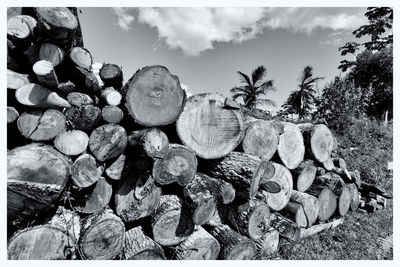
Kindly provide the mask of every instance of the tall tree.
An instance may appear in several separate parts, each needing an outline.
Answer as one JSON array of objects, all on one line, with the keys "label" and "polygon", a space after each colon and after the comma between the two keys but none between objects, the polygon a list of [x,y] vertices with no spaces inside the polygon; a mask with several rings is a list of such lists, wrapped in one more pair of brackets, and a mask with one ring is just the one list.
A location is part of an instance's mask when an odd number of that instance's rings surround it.
[{"label": "tall tree", "polygon": [[303,118],[309,114],[313,107],[316,100],[316,93],[315,86],[317,81],[325,78],[323,77],[313,77],[313,70],[312,66],[306,66],[303,70],[301,75],[299,79],[300,84],[298,86],[298,90],[292,91],[285,103],[281,106],[289,113],[299,114],[299,118]]},{"label": "tall tree", "polygon": [[242,98],[245,106],[251,110],[259,104],[269,106],[276,106],[276,102],[268,98],[267,99],[267,94],[272,91],[276,90],[273,85],[273,80],[264,81],[264,77],[265,77],[267,73],[267,69],[261,65],[256,68],[251,74],[251,78],[247,75],[239,71],[238,72],[240,78],[242,83],[242,86],[232,88],[230,91],[233,93],[232,98],[233,100],[237,100],[238,98]]}]

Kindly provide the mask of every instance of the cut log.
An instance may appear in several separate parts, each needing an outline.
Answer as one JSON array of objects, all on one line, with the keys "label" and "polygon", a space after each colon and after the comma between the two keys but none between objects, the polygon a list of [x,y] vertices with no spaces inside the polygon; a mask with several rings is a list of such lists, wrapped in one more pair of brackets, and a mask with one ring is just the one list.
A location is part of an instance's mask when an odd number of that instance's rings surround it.
[{"label": "cut log", "polygon": [[65,260],[70,258],[74,252],[74,248],[75,240],[61,229],[53,226],[44,225],[34,227],[25,229],[14,234],[8,242],[7,248],[9,260]]},{"label": "cut log", "polygon": [[310,188],[305,192],[307,193],[314,196],[314,197],[318,198],[319,207],[318,220],[321,221],[325,221],[329,219],[335,212],[337,208],[337,198],[333,191],[328,188],[322,185],[318,185],[314,184],[310,186]]},{"label": "cut log", "polygon": [[65,156],[55,150],[50,146],[33,143],[29,145],[24,146],[8,151],[7,156],[7,211],[8,225],[12,227],[17,227],[26,226],[28,222],[34,220],[39,214],[39,216],[54,205],[60,196],[70,176],[70,163]]},{"label": "cut log", "polygon": [[60,97],[57,93],[50,90],[40,85],[31,83],[23,86],[19,88],[15,91],[15,95],[19,103],[26,106],[33,107],[51,108],[55,108],[59,107],[66,108],[71,107],[68,101]]},{"label": "cut log", "polygon": [[98,166],[94,157],[88,154],[83,154],[76,159],[71,169],[72,173],[71,177],[75,185],[80,188],[85,188],[90,186],[97,182],[100,178],[102,174],[102,167]]},{"label": "cut log", "polygon": [[83,91],[91,95],[98,95],[98,97],[101,93],[101,89],[100,85],[96,76],[93,72],[77,66],[69,66],[68,73],[69,71],[71,81],[79,88],[82,88]]},{"label": "cut log", "polygon": [[168,69],[162,66],[148,66],[137,71],[130,80],[126,94],[126,106],[130,115],[131,115],[136,122],[144,126],[160,126],[170,124],[176,121],[184,105],[186,97],[185,92],[181,87],[178,77],[171,74]]},{"label": "cut log", "polygon": [[71,156],[75,156],[84,153],[86,150],[89,142],[89,138],[85,132],[78,130],[73,130],[69,131],[66,131],[62,132],[58,135],[57,136],[54,141],[54,145],[56,149],[63,153],[63,154]]},{"label": "cut log", "polygon": [[11,124],[15,122],[19,117],[20,116],[18,111],[13,107],[7,106],[7,124]]},{"label": "cut log", "polygon": [[101,92],[101,96],[105,104],[106,103],[108,105],[117,106],[121,103],[122,97],[121,93],[120,93],[112,87],[107,87]]},{"label": "cut log", "polygon": [[[262,178],[259,192],[257,196],[260,200],[264,201],[272,210],[277,211],[283,210],[289,201],[293,188],[293,179],[291,174],[289,170],[284,166],[274,162],[269,163],[269,165],[272,165],[272,177],[268,176]],[[270,190],[268,184],[273,185],[280,190]]]},{"label": "cut log", "polygon": [[216,159],[224,157],[236,148],[242,140],[244,132],[243,116],[240,110],[231,109],[224,106],[225,98],[218,94],[200,94],[189,97],[183,111],[176,124],[177,133],[182,142],[189,148],[193,150],[199,157],[206,159]]},{"label": "cut log", "polygon": [[63,231],[68,234],[68,236],[72,237],[75,242],[73,245],[75,247],[79,239],[80,235],[80,217],[77,212],[70,210],[69,210],[62,206],[59,206],[55,214],[49,221],[47,224],[48,225],[59,228]]},{"label": "cut log", "polygon": [[11,40],[17,47],[25,48],[32,41],[34,36],[37,23],[36,19],[30,16],[26,15],[18,15],[12,17],[8,19],[7,24],[7,38]]},{"label": "cut log", "polygon": [[57,87],[57,91],[61,93],[62,94],[66,95],[76,90],[75,84],[69,81],[63,83],[59,83]]},{"label": "cut log", "polygon": [[278,249],[279,241],[279,232],[272,228],[267,232],[259,239],[253,242],[256,244],[257,250],[257,255],[262,259],[266,257],[270,256],[276,253],[277,253]]},{"label": "cut log", "polygon": [[319,124],[315,125],[308,123],[303,124],[298,124],[298,126],[301,130],[303,134],[308,153],[313,156],[316,160],[322,163],[330,158],[333,148],[333,137],[331,132],[327,126],[323,124]]},{"label": "cut log", "polygon": [[161,189],[156,185],[152,176],[147,173],[131,173],[121,181],[115,194],[115,209],[117,214],[126,222],[131,222],[150,215],[154,212],[159,203],[161,195]]},{"label": "cut log", "polygon": [[[140,130],[131,132],[128,137],[129,144],[138,152],[142,153],[153,159],[159,158],[163,158],[169,150],[169,145],[169,141],[167,135],[163,132],[157,128],[152,128],[148,129]],[[188,150],[181,146],[182,150]],[[180,150],[175,149],[175,152],[180,151]]]},{"label": "cut log", "polygon": [[317,167],[316,176],[322,176],[326,173],[326,169],[322,167]]},{"label": "cut log", "polygon": [[149,237],[145,235],[141,226],[139,226],[129,230],[125,233],[124,254],[124,258],[127,260],[165,260],[166,258],[163,250],[160,245],[159,245],[153,240]]},{"label": "cut log", "polygon": [[310,187],[314,180],[316,175],[317,169],[317,168],[314,163],[313,160],[305,160],[295,169],[293,170],[294,186],[295,189],[300,192],[304,192],[305,191]]},{"label": "cut log", "polygon": [[354,184],[349,184],[347,185],[349,188],[351,201],[350,204],[350,210],[352,211],[356,211],[359,205],[359,192],[357,186]]},{"label": "cut log", "polygon": [[125,228],[123,223],[119,217],[114,215],[110,209],[104,209],[102,212],[87,216],[82,223],[81,238],[79,242],[79,252],[82,259],[99,260],[104,260],[113,259],[122,252],[124,244],[124,240]]},{"label": "cut log", "polygon": [[77,66],[81,68],[83,68],[89,71],[90,71],[93,63],[93,59],[91,53],[86,49],[82,47],[74,47],[71,51],[69,55],[70,58],[73,63]]},{"label": "cut log", "polygon": [[99,75],[102,81],[104,82],[104,86],[106,87],[110,86],[115,88],[116,89],[120,89],[122,86],[123,80],[123,76],[122,69],[118,66],[114,64],[110,64],[106,63],[107,64],[103,64],[103,65],[99,71]]},{"label": "cut log", "polygon": [[90,136],[89,143],[89,147],[92,152],[97,159],[102,162],[106,160],[111,159],[117,157],[123,153],[127,144],[127,136],[124,128],[116,124],[105,124],[95,129]]},{"label": "cut log", "polygon": [[318,217],[319,211],[319,203],[317,198],[311,195],[293,190],[290,199],[291,201],[299,203],[303,208],[307,221],[307,227],[309,227],[315,223]]},{"label": "cut log", "polygon": [[227,205],[224,205],[220,203],[217,203],[217,208],[214,214],[211,219],[207,222],[207,225],[212,226],[218,226],[224,224],[228,222],[229,208]]},{"label": "cut log", "polygon": [[210,191],[214,198],[217,203],[228,204],[234,201],[236,195],[236,191],[232,185],[222,180],[213,178],[206,175],[202,173],[197,173],[195,177],[195,179],[201,179],[201,181]]},{"label": "cut log", "polygon": [[77,92],[72,92],[67,95],[67,99],[70,104],[74,106],[80,107],[83,105],[90,105],[94,103],[92,99],[89,95],[83,93]]},{"label": "cut log", "polygon": [[289,169],[293,169],[297,168],[304,158],[305,148],[304,144],[303,137],[299,128],[295,124],[289,123],[283,123],[283,130],[279,136],[278,155],[282,163]]},{"label": "cut log", "polygon": [[278,231],[281,238],[288,240],[292,242],[298,242],[300,239],[301,229],[296,223],[289,219],[282,216],[277,213],[273,213],[272,215],[271,213],[271,226]]},{"label": "cut log", "polygon": [[8,89],[16,90],[23,86],[33,82],[34,80],[33,78],[26,74],[21,74],[11,70],[7,69],[7,89]]},{"label": "cut log", "polygon": [[300,235],[302,239],[303,238],[311,236],[321,232],[322,231],[335,228],[336,227],[340,225],[344,222],[344,218],[343,217],[334,220],[330,222],[318,224],[313,226],[309,228],[302,228],[300,232],[302,233]]},{"label": "cut log", "polygon": [[203,165],[205,167],[201,171],[211,176],[225,181],[233,185],[236,191],[237,198],[242,199],[246,202],[251,199],[256,195],[262,179],[268,180],[274,175],[274,167],[268,161],[261,161],[258,157],[238,152],[232,152],[221,160],[210,161]]},{"label": "cut log", "polygon": [[128,171],[130,166],[130,161],[126,159],[126,156],[124,155],[120,155],[117,159],[117,160],[112,163],[105,171],[108,177],[112,179],[113,180],[121,180],[121,178],[123,178]]},{"label": "cut log", "polygon": [[119,123],[123,120],[124,116],[124,114],[122,110],[119,107],[115,106],[105,106],[102,110],[102,119],[108,123],[114,123],[118,124]]},{"label": "cut log", "polygon": [[303,227],[307,227],[308,221],[304,210],[301,204],[300,204],[296,202],[290,202],[289,200],[289,202],[285,208],[282,213],[283,216],[288,218],[295,222],[298,226]]},{"label": "cut log", "polygon": [[361,182],[361,186],[359,189],[362,194],[367,194],[370,192],[381,195],[386,198],[392,198],[390,194],[383,188],[378,185],[376,185],[364,182]]},{"label": "cut log", "polygon": [[170,144],[168,149],[166,153],[163,158],[159,158],[154,162],[153,171],[153,177],[159,184],[164,185],[169,184],[175,182],[182,186],[186,185],[192,181],[196,173],[198,164],[196,156],[191,150],[184,146],[176,144]]},{"label": "cut log", "polygon": [[154,240],[162,246],[166,246],[177,245],[189,236],[193,232],[194,228],[194,224],[192,220],[191,215],[184,209],[182,209],[182,202],[180,198],[175,195],[162,195],[159,204],[155,211],[152,215],[152,219],[151,223],[153,234]]},{"label": "cut log", "polygon": [[265,203],[255,199],[253,199],[246,203],[238,206],[231,209],[230,215],[228,218],[233,229],[237,231],[241,234],[247,236],[253,240],[257,240],[261,238],[266,232],[269,228],[270,222],[270,212],[269,208]]},{"label": "cut log", "polygon": [[64,50],[57,46],[57,45],[49,43],[42,43],[40,47],[39,54],[39,56],[40,60],[44,60],[53,63],[51,64],[55,67],[63,63],[65,58],[65,54]]},{"label": "cut log", "polygon": [[249,260],[254,259],[257,253],[256,248],[254,242],[246,237],[239,234],[226,225],[221,225],[212,228],[209,232],[220,244],[220,248],[219,259],[230,260]]},{"label": "cut log", "polygon": [[55,73],[53,64],[49,61],[43,60],[41,60],[36,62],[33,66],[33,71],[36,75],[37,79],[42,86],[53,89],[57,88],[59,83],[58,80],[56,73]]},{"label": "cut log", "polygon": [[77,130],[81,130],[86,132],[90,132],[98,125],[101,120],[101,110],[97,106],[91,105],[84,105],[80,107],[73,106],[69,108],[65,111],[65,115],[69,123]]},{"label": "cut log", "polygon": [[66,119],[64,115],[59,111],[51,109],[48,109],[43,112],[39,110],[31,110],[24,113],[18,118],[17,125],[21,135],[28,139],[35,141],[46,141],[54,139],[61,132],[65,131],[66,127]]},{"label": "cut log", "polygon": [[74,200],[74,209],[80,213],[85,214],[93,214],[99,212],[105,208],[109,203],[111,199],[112,195],[112,186],[104,177],[100,177],[93,186],[81,189],[74,190],[73,194]]},{"label": "cut log", "polygon": [[245,126],[244,138],[242,142],[243,150],[245,153],[257,156],[264,160],[270,160],[277,150],[278,148],[278,133],[276,129],[272,123],[267,121],[261,120],[255,120],[250,118],[246,118],[244,126]]},{"label": "cut log", "polygon": [[210,234],[200,226],[196,226],[193,233],[191,235],[178,245],[172,248],[172,259],[177,260],[217,260],[220,250],[220,246],[217,240]]},{"label": "cut log", "polygon": [[332,171],[334,167],[334,164],[332,158],[329,157],[328,159],[323,162],[322,163],[323,167],[328,171]]}]

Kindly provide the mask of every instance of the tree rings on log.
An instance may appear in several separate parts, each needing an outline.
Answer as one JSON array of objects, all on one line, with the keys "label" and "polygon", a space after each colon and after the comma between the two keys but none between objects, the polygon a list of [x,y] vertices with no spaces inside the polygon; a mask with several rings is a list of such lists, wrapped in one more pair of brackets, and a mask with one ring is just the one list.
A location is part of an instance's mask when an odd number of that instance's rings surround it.
[{"label": "tree rings on log", "polygon": [[333,146],[333,137],[331,132],[327,126],[323,124],[311,125],[313,124],[300,124],[298,125],[302,132],[307,148],[311,153],[316,160],[322,163],[330,158],[332,152]]},{"label": "tree rings on log", "polygon": [[301,204],[300,204],[296,202],[290,202],[289,200],[289,202],[282,213],[284,216],[294,221],[298,226],[303,227],[307,227],[308,221],[304,210]]},{"label": "tree rings on log", "polygon": [[51,109],[48,109],[43,112],[39,110],[31,110],[24,113],[19,117],[17,122],[17,126],[21,134],[26,138],[35,141],[46,141],[54,139],[57,135],[66,129],[66,119],[64,115],[59,111]]},{"label": "tree rings on log", "polygon": [[138,152],[143,153],[152,159],[163,158],[169,149],[169,141],[167,135],[158,128],[151,128],[149,129],[145,129],[131,132],[128,137],[129,144]]},{"label": "tree rings on log", "polygon": [[317,168],[314,164],[313,160],[305,160],[295,169],[293,170],[294,176],[294,187],[297,191],[302,192],[306,191],[311,185],[313,182],[316,176]]},{"label": "tree rings on log", "polygon": [[99,180],[101,176],[102,172],[102,168],[98,166],[94,157],[88,154],[83,154],[77,158],[72,166],[72,173],[71,177],[75,185],[81,188],[89,187]]},{"label": "tree rings on log", "polygon": [[314,196],[318,198],[319,206],[318,220],[321,221],[325,221],[329,219],[335,212],[337,208],[337,198],[333,191],[328,188],[323,186],[324,185],[314,185],[314,184],[310,186],[310,188],[305,192],[307,193]]},{"label": "tree rings on log", "polygon": [[156,181],[162,185],[169,184],[175,182],[183,186],[191,182],[196,174],[198,161],[195,154],[191,150],[184,146],[176,144],[170,144],[168,149],[166,153],[163,158],[158,158],[155,162],[153,168],[153,176]]},{"label": "tree rings on log", "polygon": [[89,147],[92,152],[97,159],[102,162],[109,159],[117,157],[124,152],[125,148],[127,144],[127,136],[124,128],[116,124],[105,124],[95,129],[90,136],[89,143]]},{"label": "tree rings on log", "polygon": [[152,220],[151,224],[153,233],[154,240],[158,243],[163,246],[177,245],[189,236],[193,232],[194,228],[194,224],[190,215],[185,209],[182,209],[182,202],[180,198],[175,195],[162,195],[158,206],[155,211],[152,215]]},{"label": "tree rings on log", "polygon": [[108,123],[114,123],[118,124],[119,123],[123,120],[124,115],[123,111],[118,107],[116,106],[107,105],[109,106],[105,106],[102,110],[102,119]]},{"label": "tree rings on log", "polygon": [[69,55],[70,58],[73,63],[77,66],[85,69],[90,71],[93,63],[93,59],[90,52],[86,49],[82,47],[74,47],[71,51]]},{"label": "tree rings on log", "polygon": [[65,131],[58,134],[54,141],[54,145],[57,149],[58,150],[66,155],[73,156],[75,156],[84,153],[86,150],[89,142],[89,138],[85,132],[78,130],[74,130],[70,131]]},{"label": "tree rings on log", "polygon": [[126,94],[126,106],[130,115],[131,115],[136,122],[144,126],[160,126],[170,124],[176,121],[181,111],[186,99],[186,95],[180,84],[178,77],[171,74],[168,69],[162,66],[149,66],[138,70],[131,79],[129,83],[129,87]]},{"label": "tree rings on log", "polygon": [[65,53],[63,49],[54,44],[48,43],[42,43],[39,52],[39,56],[40,60],[50,61],[53,65],[55,67],[59,65],[64,62],[65,57]]},{"label": "tree rings on log", "polygon": [[83,105],[80,107],[73,106],[65,111],[65,115],[70,124],[77,130],[81,130],[86,132],[90,132],[98,125],[101,120],[101,110],[97,106],[91,105]]},{"label": "tree rings on log", "polygon": [[26,106],[34,107],[51,108],[58,107],[67,108],[71,106],[68,101],[60,97],[57,93],[39,85],[31,83],[23,86],[16,90],[15,95],[19,103]]},{"label": "tree rings on log", "polygon": [[111,86],[115,88],[116,89],[120,89],[122,86],[123,80],[123,76],[122,69],[118,66],[114,64],[110,64],[106,63],[108,64],[103,64],[103,65],[99,71],[99,75],[104,84],[105,87]]},{"label": "tree rings on log", "polygon": [[304,158],[305,150],[304,142],[303,137],[299,128],[295,124],[289,123],[283,123],[283,132],[279,136],[278,154],[280,159],[285,166],[289,169],[293,169],[297,168]]},{"label": "tree rings on log", "polygon": [[124,259],[129,260],[165,260],[166,258],[163,250],[160,245],[159,245],[153,240],[149,237],[145,235],[141,226],[139,226],[129,230],[125,234],[124,257]]},{"label": "tree rings on log", "polygon": [[177,131],[178,135],[184,144],[195,152],[200,157],[206,159],[217,159],[225,156],[236,148],[242,140],[244,132],[243,116],[241,111],[225,107],[225,98],[218,94],[200,94],[189,97],[183,111],[176,124]]}]

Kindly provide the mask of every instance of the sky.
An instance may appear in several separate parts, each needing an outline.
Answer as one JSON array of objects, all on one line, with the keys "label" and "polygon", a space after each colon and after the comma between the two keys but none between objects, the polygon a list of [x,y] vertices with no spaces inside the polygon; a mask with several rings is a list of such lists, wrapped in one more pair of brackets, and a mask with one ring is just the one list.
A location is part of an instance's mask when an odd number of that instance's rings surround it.
[{"label": "sky", "polygon": [[178,76],[183,87],[191,93],[218,92],[231,97],[230,88],[241,85],[237,71],[241,71],[249,75],[258,65],[264,65],[267,69],[266,80],[273,79],[276,90],[267,96],[277,102],[277,108],[265,107],[272,111],[278,110],[293,90],[297,89],[299,76],[305,66],[310,65],[314,68],[314,75],[326,78],[317,85],[320,89],[336,76],[341,74],[337,67],[343,58],[337,48],[349,41],[355,41],[351,32],[368,21],[364,15],[366,8],[333,7],[297,8],[264,7],[242,8],[125,8],[81,8],[80,20],[85,47],[91,52],[96,62],[114,63],[122,67],[125,80],[129,79],[137,69],[150,65],[164,65],[174,74]]}]

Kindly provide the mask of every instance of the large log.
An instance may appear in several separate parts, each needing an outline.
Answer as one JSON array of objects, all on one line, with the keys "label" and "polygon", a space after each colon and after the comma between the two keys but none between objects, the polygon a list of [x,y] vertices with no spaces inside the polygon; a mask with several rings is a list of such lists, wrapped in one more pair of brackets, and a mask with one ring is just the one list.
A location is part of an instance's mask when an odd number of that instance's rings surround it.
[{"label": "large log", "polygon": [[243,116],[240,110],[235,109],[225,106],[225,98],[218,94],[199,94],[190,97],[187,101],[183,111],[176,123],[176,127],[178,135],[182,142],[196,153],[200,157],[206,159],[217,159],[225,156],[236,148],[242,140],[244,131]]},{"label": "large log", "polygon": [[34,80],[31,76],[30,76],[27,74],[21,74],[16,72],[12,70],[7,69],[7,89],[11,89],[16,90],[25,85],[27,85],[35,81]]},{"label": "large log", "polygon": [[167,135],[158,128],[149,128],[145,129],[131,132],[128,137],[128,141],[131,146],[138,152],[143,153],[152,159],[163,158],[167,153],[170,149],[171,154],[173,149],[176,153],[181,150],[188,151],[179,145],[174,149],[169,147],[169,141]]},{"label": "large log", "polygon": [[124,252],[124,259],[129,260],[165,260],[166,258],[163,250],[160,245],[159,245],[153,240],[149,237],[145,235],[141,226],[139,226],[129,230],[125,234],[125,240],[123,254]]},{"label": "large log", "polygon": [[102,162],[106,160],[111,159],[117,157],[124,152],[127,144],[127,135],[124,128],[116,124],[105,124],[95,129],[90,136],[89,141],[89,147],[96,159]]},{"label": "large log", "polygon": [[185,91],[181,88],[179,80],[177,76],[171,74],[168,69],[162,66],[149,66],[138,70],[128,82],[126,94],[126,106],[129,113],[136,122],[144,126],[160,126],[170,124],[176,121],[182,110],[186,97]]},{"label": "large log", "polygon": [[333,148],[333,137],[331,132],[327,126],[323,124],[319,124],[315,125],[308,123],[303,124],[298,125],[301,130],[303,134],[307,149],[308,153],[313,156],[316,160],[322,163],[330,158]]},{"label": "large log", "polygon": [[77,130],[81,130],[86,132],[90,132],[98,125],[101,120],[101,110],[97,106],[91,105],[83,105],[80,107],[72,106],[65,111],[65,115],[69,123]]},{"label": "large log", "polygon": [[103,65],[99,71],[99,75],[104,84],[105,87],[111,86],[118,90],[122,87],[123,80],[123,76],[122,69],[118,66],[114,64],[110,64],[106,63],[107,64],[103,64]]},{"label": "large log", "polygon": [[24,113],[18,118],[17,122],[17,126],[22,136],[28,139],[35,141],[46,141],[54,139],[57,135],[66,129],[66,119],[64,115],[59,111],[51,109],[48,109],[44,111],[38,110],[31,110]]},{"label": "large log", "polygon": [[217,260],[220,250],[220,246],[217,240],[210,234],[200,226],[196,226],[193,233],[189,236],[182,242],[176,246],[172,248],[172,259],[179,260]]},{"label": "large log", "polygon": [[275,122],[276,127],[280,130],[278,150],[278,155],[281,162],[289,169],[293,169],[297,168],[304,158],[305,148],[303,138],[299,128],[295,124],[289,123],[285,123]]},{"label": "large log", "polygon": [[49,43],[42,43],[40,47],[39,54],[40,61],[41,60],[43,60],[51,62],[54,67],[56,67],[64,62],[66,56],[64,50],[57,46],[57,45]]},{"label": "large log", "polygon": [[45,211],[54,206],[56,202],[59,198],[70,176],[70,163],[66,157],[49,146],[34,143],[29,145],[24,146],[8,151],[7,156],[7,211],[8,225],[17,227],[26,226],[26,223],[35,219],[37,215],[42,215]]},{"label": "large log", "polygon": [[263,160],[270,160],[277,150],[279,138],[277,130],[273,123],[266,121],[262,120],[258,120],[251,118],[246,118],[244,125],[244,137],[242,143],[243,150],[245,153],[254,155],[259,157]]},{"label": "large log", "polygon": [[254,242],[246,237],[239,234],[226,225],[221,225],[210,228],[212,229],[209,232],[213,237],[217,239],[220,244],[220,248],[219,259],[230,260],[249,260],[254,259],[257,253],[256,248]]},{"label": "large log", "polygon": [[7,124],[13,124],[19,117],[20,116],[18,111],[13,107],[7,106]]},{"label": "large log", "polygon": [[319,211],[319,203],[317,198],[311,195],[293,190],[290,199],[291,201],[299,203],[303,208],[307,221],[307,227],[309,227],[315,223],[318,217]]},{"label": "large log", "polygon": [[156,185],[152,176],[147,173],[134,173],[132,172],[125,177],[119,184],[114,198],[115,208],[117,215],[121,217],[126,222],[131,222],[150,215],[155,211],[159,203],[161,195],[161,189]]},{"label": "large log", "polygon": [[293,170],[294,186],[295,189],[300,192],[304,192],[305,191],[310,187],[314,180],[316,175],[317,169],[317,168],[314,163],[313,160],[305,160],[295,169]]},{"label": "large log", "polygon": [[81,238],[78,244],[80,256],[84,259],[95,260],[101,260],[114,259],[116,256],[121,254],[124,244],[125,226],[119,217],[114,215],[111,210],[107,208],[100,212],[86,217],[85,218],[82,223]]},{"label": "large log", "polygon": [[233,185],[236,191],[236,197],[242,199],[245,201],[252,199],[256,194],[261,182],[263,179],[268,180],[274,175],[274,167],[268,161],[261,161],[258,157],[238,152],[232,152],[221,160],[210,161],[203,165],[204,167],[201,171],[211,176],[225,181]]},{"label": "large log", "polygon": [[58,134],[54,141],[54,145],[56,149],[63,153],[63,154],[71,156],[75,156],[81,154],[85,152],[88,146],[89,140],[89,138],[85,132],[78,130],[72,130],[70,131],[65,131]]},{"label": "large log", "polygon": [[37,84],[30,83],[19,88],[15,92],[16,99],[23,105],[31,107],[52,108],[58,108],[56,107],[67,108],[71,106],[68,101],[59,96],[57,93],[50,90]]},{"label": "large log", "polygon": [[257,249],[257,255],[262,259],[266,257],[270,256],[276,253],[277,253],[278,249],[279,241],[279,233],[276,229],[270,228],[260,239],[253,241],[256,245]]},{"label": "large log", "polygon": [[153,176],[156,181],[162,185],[170,184],[171,183],[176,182],[180,185],[184,186],[192,181],[196,173],[198,164],[196,156],[191,150],[184,146],[176,144],[170,144],[168,149],[166,153],[163,158],[159,158],[154,162],[153,171]]},{"label": "large log", "polygon": [[102,167],[98,166],[96,161],[94,157],[89,154],[83,154],[77,158],[73,164],[71,169],[72,173],[71,178],[75,185],[80,188],[85,188],[90,186],[97,182],[100,178],[102,174]]},{"label": "large log", "polygon": [[193,232],[194,228],[194,224],[191,217],[187,210],[182,209],[182,200],[175,195],[162,195],[159,204],[154,212],[151,216],[151,223],[153,235],[154,240],[162,246],[166,246],[177,245],[189,236]]}]

